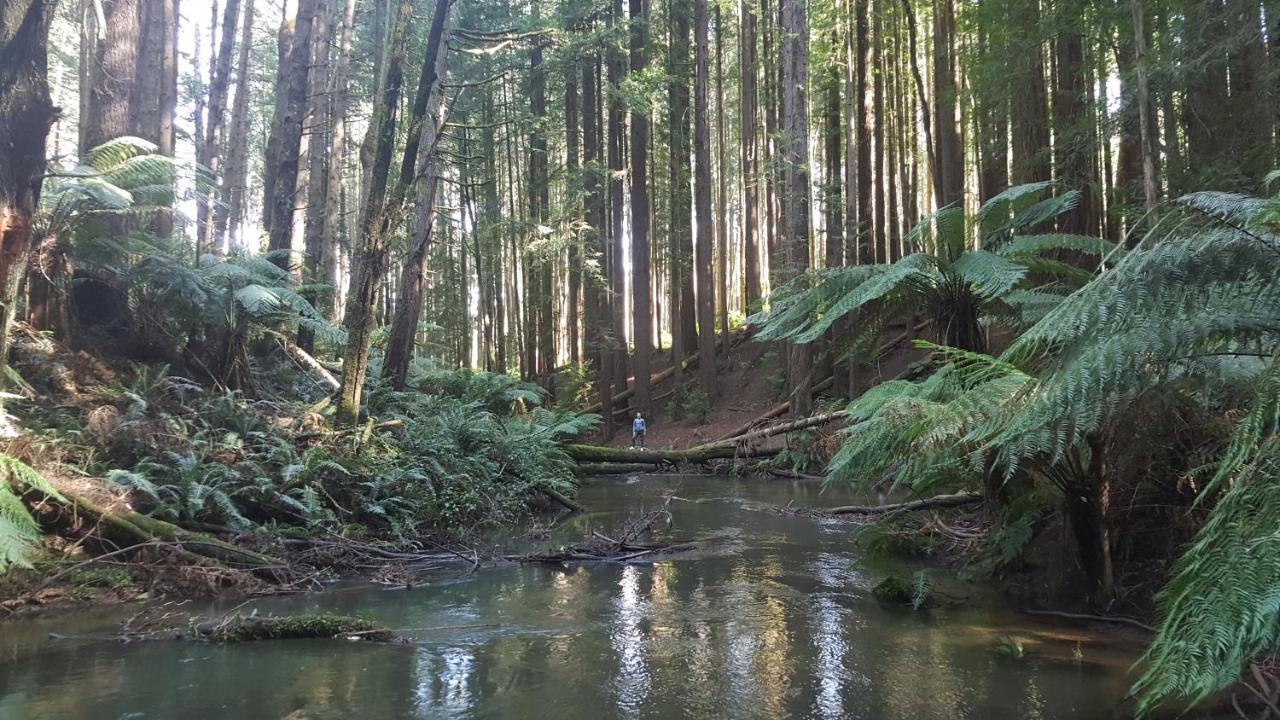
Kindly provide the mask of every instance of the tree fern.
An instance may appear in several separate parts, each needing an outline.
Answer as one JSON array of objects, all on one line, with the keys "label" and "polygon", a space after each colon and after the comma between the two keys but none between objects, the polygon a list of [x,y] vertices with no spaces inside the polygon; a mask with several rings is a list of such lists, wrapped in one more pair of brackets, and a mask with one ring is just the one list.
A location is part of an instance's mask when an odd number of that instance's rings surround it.
[{"label": "tree fern", "polygon": [[29,567],[28,553],[32,545],[39,537],[39,527],[20,498],[21,493],[29,491],[39,492],[60,500],[64,499],[61,494],[32,468],[19,460],[8,455],[0,454],[0,574],[12,566]]}]

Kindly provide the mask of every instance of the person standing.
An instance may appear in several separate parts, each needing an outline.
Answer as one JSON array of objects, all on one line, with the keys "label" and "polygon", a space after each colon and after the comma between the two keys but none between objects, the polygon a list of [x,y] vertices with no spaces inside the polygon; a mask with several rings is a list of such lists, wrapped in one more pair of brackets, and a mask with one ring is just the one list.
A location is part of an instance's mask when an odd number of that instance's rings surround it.
[{"label": "person standing", "polygon": [[643,416],[640,412],[636,412],[633,422],[632,448],[639,446],[640,449],[645,449],[645,436],[647,428],[646,422]]}]

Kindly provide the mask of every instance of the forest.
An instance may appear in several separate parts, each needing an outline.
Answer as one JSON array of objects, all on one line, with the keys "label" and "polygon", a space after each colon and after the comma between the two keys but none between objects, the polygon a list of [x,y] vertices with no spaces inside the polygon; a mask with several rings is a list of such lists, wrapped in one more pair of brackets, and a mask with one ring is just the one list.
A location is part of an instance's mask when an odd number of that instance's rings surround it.
[{"label": "forest", "polygon": [[[679,521],[687,481],[766,484],[771,521],[808,543],[778,562],[800,568],[814,526],[850,525],[835,553],[852,565],[883,555],[894,569],[880,585],[842,592],[924,612],[951,612],[935,577],[997,591],[1009,603],[1105,634],[1118,624],[1136,633],[1135,650],[1107,674],[1108,716],[1280,717],[1280,91],[1280,2],[1270,0],[203,0],[0,0],[0,607],[15,626],[44,605],[102,605],[154,597],[308,597],[352,578],[411,588],[533,563],[608,572],[713,572]],[[393,638],[384,624],[227,618],[191,625],[202,642],[298,636]],[[655,488],[616,529],[594,517],[621,477]],[[960,717],[954,709],[816,712],[780,702],[767,716]],[[1067,700],[1041,715],[988,698],[987,717],[1101,717]],[[514,532],[553,543],[571,526],[583,541],[499,551],[492,538]],[[0,667],[0,714],[41,709],[5,701],[18,676]],[[1036,651],[1010,628],[994,651],[1003,658]],[[487,712],[518,717],[511,703],[495,691]]]}]

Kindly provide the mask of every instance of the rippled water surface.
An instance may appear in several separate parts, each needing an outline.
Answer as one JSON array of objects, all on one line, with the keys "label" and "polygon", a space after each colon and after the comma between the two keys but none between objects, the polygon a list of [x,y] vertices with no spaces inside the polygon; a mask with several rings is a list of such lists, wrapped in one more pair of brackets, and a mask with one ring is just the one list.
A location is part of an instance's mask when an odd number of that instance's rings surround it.
[{"label": "rippled water surface", "polygon": [[[807,483],[761,479],[660,476],[595,480],[585,486],[579,499],[593,511],[571,519],[543,544],[579,540],[589,527],[613,528],[630,514],[657,507],[672,493],[670,539],[701,539],[699,550],[651,564],[599,564],[568,568],[511,565],[458,574],[410,591],[342,587],[322,594],[257,602],[258,612],[325,611],[365,614],[422,642],[409,647],[344,641],[283,641],[221,646],[175,641],[126,644],[88,640],[49,640],[48,633],[80,636],[110,633],[121,612],[81,613],[0,624],[0,719],[60,718],[742,718],[1125,718],[1119,702],[1127,687],[1126,671],[1141,648],[1121,633],[1096,634],[1023,616],[961,583],[943,584],[948,595],[971,597],[965,603],[920,614],[880,606],[869,592],[887,570],[860,561],[847,525],[773,513],[773,505],[831,505],[846,499]],[[1014,637],[1026,653],[1015,660],[996,651]]]}]

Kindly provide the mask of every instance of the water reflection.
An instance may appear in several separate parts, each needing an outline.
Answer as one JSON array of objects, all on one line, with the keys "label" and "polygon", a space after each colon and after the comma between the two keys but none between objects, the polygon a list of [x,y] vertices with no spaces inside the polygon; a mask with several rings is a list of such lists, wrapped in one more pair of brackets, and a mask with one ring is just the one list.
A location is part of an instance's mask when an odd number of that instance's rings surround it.
[{"label": "water reflection", "polygon": [[618,656],[618,670],[613,684],[617,699],[617,706],[621,717],[638,717],[640,708],[648,697],[650,686],[650,679],[645,656],[645,637],[641,627],[645,617],[639,590],[640,572],[636,566],[630,565],[624,568],[618,583],[619,590],[614,600],[614,620],[610,635],[613,647]]},{"label": "water reflection", "polygon": [[[1123,717],[1124,674],[1136,647],[1117,647],[1114,638],[1062,631],[983,604],[920,615],[879,606],[866,590],[881,574],[860,564],[846,530],[761,510],[790,501],[836,503],[840,498],[819,498],[813,485],[733,479],[654,477],[637,484],[601,483],[584,488],[584,505],[614,510],[574,518],[553,544],[613,525],[670,491],[692,501],[673,503],[672,539],[713,538],[692,555],[635,565],[602,564],[567,568],[511,565],[467,574],[407,592],[346,592],[261,601],[258,612],[319,611],[366,613],[393,628],[423,628],[412,647],[302,641],[219,647],[181,643],[49,643],[47,632],[81,636],[110,632],[113,617],[62,618],[6,625],[0,632],[0,720],[88,717],[348,718],[555,718],[563,720],[618,718],[864,718],[868,720],[1024,718],[1035,720]],[[1027,639],[1028,659],[1001,662],[990,651],[1009,632]]]}]

